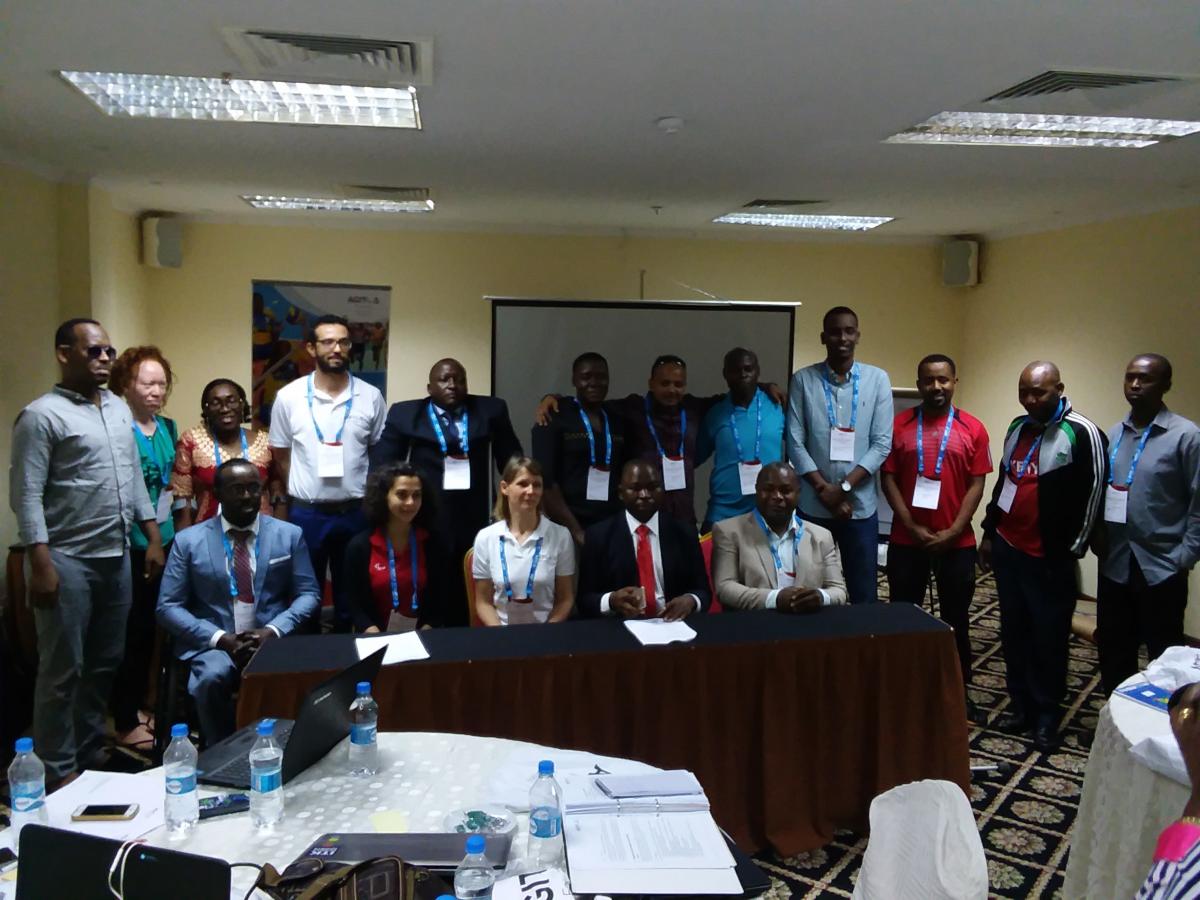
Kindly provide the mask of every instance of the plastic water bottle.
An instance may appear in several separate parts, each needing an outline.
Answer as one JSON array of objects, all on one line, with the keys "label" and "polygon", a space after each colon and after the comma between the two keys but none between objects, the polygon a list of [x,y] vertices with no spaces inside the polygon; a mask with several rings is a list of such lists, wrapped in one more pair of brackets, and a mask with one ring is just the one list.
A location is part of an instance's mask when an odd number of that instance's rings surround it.
[{"label": "plastic water bottle", "polygon": [[349,752],[349,767],[351,775],[375,775],[378,770],[378,755],[377,734],[378,706],[371,696],[371,684],[364,681],[357,684],[356,691],[357,695],[350,707],[351,725]]},{"label": "plastic water bottle", "polygon": [[492,868],[485,855],[485,839],[483,835],[473,834],[467,838],[465,846],[466,854],[456,870],[454,878],[454,895],[457,900],[487,900],[491,897],[495,878]]},{"label": "plastic water bottle", "polygon": [[165,779],[165,824],[169,834],[174,837],[184,837],[194,828],[199,818],[199,802],[197,790],[197,751],[188,737],[188,726],[178,722],[171,727],[171,741],[163,756]]},{"label": "plastic water bottle", "polygon": [[263,719],[257,726],[257,739],[249,755],[251,774],[250,810],[252,821],[257,828],[270,828],[282,820],[284,812],[284,803],[282,783],[282,750],[273,737],[275,724],[275,719]]},{"label": "plastic water bottle", "polygon": [[45,802],[45,767],[33,751],[32,738],[19,738],[15,745],[16,754],[8,770],[8,779],[11,796],[11,822],[14,849],[18,848],[20,831],[27,824],[49,824]]},{"label": "plastic water bottle", "polygon": [[534,868],[554,867],[561,868],[564,856],[562,829],[562,791],[554,777],[554,763],[549,760],[539,761],[538,776],[530,789],[530,824],[528,844],[528,859]]}]

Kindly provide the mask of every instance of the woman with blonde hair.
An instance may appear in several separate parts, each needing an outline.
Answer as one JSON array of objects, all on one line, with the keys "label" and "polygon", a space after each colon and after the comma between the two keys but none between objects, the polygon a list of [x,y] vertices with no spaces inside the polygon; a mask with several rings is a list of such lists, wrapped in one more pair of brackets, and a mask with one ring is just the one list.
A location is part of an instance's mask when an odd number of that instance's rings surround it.
[{"label": "woman with blonde hair", "polygon": [[493,515],[495,522],[478,533],[475,540],[472,573],[475,583],[474,600],[477,617],[483,624],[491,626],[564,621],[569,616],[574,604],[573,576],[575,572],[574,546],[568,529],[549,520],[542,512],[543,478],[540,463],[528,457],[512,457],[503,470]]}]

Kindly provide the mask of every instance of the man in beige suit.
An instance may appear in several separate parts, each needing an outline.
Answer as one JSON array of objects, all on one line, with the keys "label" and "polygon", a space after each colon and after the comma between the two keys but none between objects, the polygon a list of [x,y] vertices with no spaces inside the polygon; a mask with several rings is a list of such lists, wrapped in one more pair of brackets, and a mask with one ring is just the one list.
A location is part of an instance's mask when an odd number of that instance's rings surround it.
[{"label": "man in beige suit", "polygon": [[799,489],[797,474],[785,461],[764,466],[756,480],[756,508],[749,513],[714,524],[713,577],[718,598],[725,607],[741,609],[773,609],[787,613],[811,612],[828,605],[846,603],[847,593],[838,549],[829,530],[800,520],[795,512]]}]

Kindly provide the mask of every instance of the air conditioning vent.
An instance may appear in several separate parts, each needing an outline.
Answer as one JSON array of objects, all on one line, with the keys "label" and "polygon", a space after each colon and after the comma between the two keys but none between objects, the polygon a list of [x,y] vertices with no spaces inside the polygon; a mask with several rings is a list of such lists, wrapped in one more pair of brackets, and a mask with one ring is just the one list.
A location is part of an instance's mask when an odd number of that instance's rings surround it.
[{"label": "air conditioning vent", "polygon": [[385,39],[349,36],[296,33],[250,29],[224,28],[222,34],[227,46],[242,65],[247,75],[274,78],[293,78],[311,80],[337,80],[349,82],[379,82],[427,85],[432,83],[432,39]]},{"label": "air conditioning vent", "polygon": [[985,98],[982,103],[1073,91],[1090,90],[1181,81],[1181,78],[1170,76],[1066,71],[1050,70]]},{"label": "air conditioning vent", "polygon": [[354,199],[374,199],[419,202],[429,200],[431,193],[429,188],[421,187],[410,187],[383,185],[355,184],[342,185],[341,194],[347,198]]},{"label": "air conditioning vent", "polygon": [[745,209],[781,211],[794,207],[808,206],[829,202],[821,200],[765,199],[757,199],[743,205]]}]

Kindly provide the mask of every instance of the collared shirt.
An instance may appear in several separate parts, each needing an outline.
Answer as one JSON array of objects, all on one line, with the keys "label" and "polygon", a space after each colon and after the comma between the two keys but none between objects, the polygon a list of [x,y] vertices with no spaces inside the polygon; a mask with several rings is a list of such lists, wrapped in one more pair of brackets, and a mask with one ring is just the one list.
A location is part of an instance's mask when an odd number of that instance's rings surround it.
[{"label": "collared shirt", "polygon": [[[652,554],[656,591],[656,610],[661,613],[669,600],[665,595],[662,555],[660,543],[659,513],[657,512],[644,523],[637,520],[626,509],[625,518],[633,545],[635,559],[637,551],[637,530],[644,524],[649,530],[648,539]],[[600,609],[602,616],[611,612],[610,601],[612,591],[601,595]],[[697,611],[700,607],[700,599],[693,594],[687,594],[695,601]]]},{"label": "collared shirt", "polygon": [[[777,569],[777,589],[770,591],[765,602],[766,609],[776,609],[777,599],[781,590],[794,585],[797,572],[795,558],[796,542],[795,538],[796,534],[795,520],[794,517],[782,535],[773,532],[769,535],[762,535],[776,551],[782,564],[782,570]],[[818,588],[823,606],[831,605],[830,594],[823,588]]]},{"label": "collared shirt", "polygon": [[125,554],[130,529],[135,522],[153,521],[156,515],[145,486],[130,413],[125,403],[107,390],[101,389],[99,406],[79,393],[57,386],[25,407],[14,425],[10,472],[10,504],[17,517],[19,539],[24,546],[44,543],[67,555],[85,558],[110,558]]},{"label": "collared shirt", "polygon": [[[556,578],[575,575],[574,543],[566,528],[551,521],[542,513],[537,527],[519,543],[504,520],[498,521],[480,531],[476,536],[472,564],[472,578],[489,581],[493,584],[493,601],[502,625],[530,621],[545,622],[554,608]],[[540,539],[541,547],[534,579],[531,604],[517,604],[515,600],[525,600],[530,570]],[[512,587],[514,601],[509,601],[505,590],[504,565],[508,571],[508,582]],[[500,540],[505,543],[504,564],[501,563],[499,547]]]},{"label": "collared shirt", "polygon": [[[221,530],[228,541],[231,548],[236,548],[236,539],[230,532],[235,530],[251,532],[250,536],[247,541],[247,548],[252,580],[257,571],[257,542],[260,520],[260,515],[256,515],[253,521],[248,525],[241,528],[232,524],[221,514],[219,518]],[[210,647],[215,648],[218,642],[226,632],[218,628],[210,639]],[[232,575],[232,562],[227,554],[225,560],[227,575]],[[271,625],[267,625],[278,637],[282,636],[280,630]]]},{"label": "collared shirt", "polygon": [[[789,386],[789,407],[787,417],[787,450],[790,461],[800,477],[818,470],[830,483],[840,484],[857,465],[863,468],[871,475],[855,487],[850,496],[853,519],[866,519],[877,513],[876,474],[891,448],[894,411],[891,386],[887,373],[880,368],[856,362],[853,367],[859,371],[859,405],[854,434],[854,461],[830,461],[830,426],[824,386],[829,371],[824,361],[801,369],[792,376]],[[843,383],[830,384],[837,423],[844,427],[852,420],[853,380],[848,373]],[[832,516],[807,480],[801,477],[799,509],[807,517],[826,519]]]},{"label": "collared shirt", "polygon": [[[697,457],[702,462],[711,454],[713,461],[710,477],[710,495],[705,521],[713,523],[749,512],[755,505],[755,494],[742,494],[738,463],[754,461],[758,420],[756,402],[761,413],[761,430],[757,434],[759,448],[758,460],[763,466],[783,460],[784,411],[760,389],[747,407],[737,406],[728,395],[710,409],[705,418],[698,438]],[[739,457],[731,420],[735,421],[742,452]]]},{"label": "collared shirt", "polygon": [[[352,377],[353,403],[347,420],[346,407],[351,397],[351,386],[334,398],[314,386],[310,413],[308,399],[308,375],[286,384],[276,395],[271,412],[270,447],[291,449],[288,490],[292,497],[309,502],[336,502],[364,497],[368,466],[368,449],[380,440],[385,423],[386,409],[381,392],[360,377]],[[328,443],[333,443],[341,430],[343,477],[318,477],[318,456],[320,443],[314,421]]]},{"label": "collared shirt", "polygon": [[[1149,424],[1151,432],[1137,466],[1129,492],[1125,525],[1106,522],[1109,551],[1101,569],[1103,576],[1124,585],[1130,578],[1130,553],[1136,559],[1148,585],[1154,585],[1193,567],[1200,558],[1200,430],[1195,423],[1163,407]],[[1120,442],[1112,472],[1112,485],[1124,486],[1132,457],[1141,436],[1128,417],[1111,429],[1108,435],[1110,448],[1120,438]]]}]

